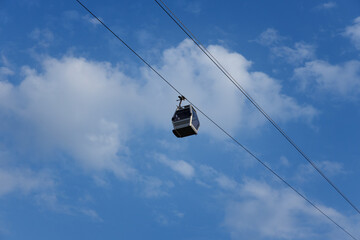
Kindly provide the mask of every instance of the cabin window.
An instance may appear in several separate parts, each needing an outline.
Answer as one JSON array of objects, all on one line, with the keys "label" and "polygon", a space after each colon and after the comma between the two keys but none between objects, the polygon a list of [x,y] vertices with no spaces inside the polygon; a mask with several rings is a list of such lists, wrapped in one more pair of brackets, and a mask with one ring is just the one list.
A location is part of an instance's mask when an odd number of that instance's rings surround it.
[{"label": "cabin window", "polygon": [[184,109],[176,111],[174,115],[172,120],[175,121],[184,120],[182,119],[190,118],[191,114],[190,109]]}]

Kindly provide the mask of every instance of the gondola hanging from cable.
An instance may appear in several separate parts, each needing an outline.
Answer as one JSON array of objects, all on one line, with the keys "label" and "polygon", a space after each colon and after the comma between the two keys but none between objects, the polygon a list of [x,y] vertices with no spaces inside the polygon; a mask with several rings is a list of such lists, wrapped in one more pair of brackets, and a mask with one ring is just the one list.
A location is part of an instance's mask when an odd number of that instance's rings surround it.
[{"label": "gondola hanging from cable", "polygon": [[183,96],[179,96],[179,100],[180,102],[172,118],[173,130],[174,135],[179,138],[185,137],[193,135],[197,135],[200,124],[195,108],[190,104],[182,107],[181,105],[182,101],[187,99]]}]

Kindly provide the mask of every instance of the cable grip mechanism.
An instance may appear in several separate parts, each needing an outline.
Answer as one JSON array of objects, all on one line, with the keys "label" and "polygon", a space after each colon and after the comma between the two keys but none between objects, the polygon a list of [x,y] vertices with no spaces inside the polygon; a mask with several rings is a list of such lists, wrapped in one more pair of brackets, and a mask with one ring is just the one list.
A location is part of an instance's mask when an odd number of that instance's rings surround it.
[{"label": "cable grip mechanism", "polygon": [[181,107],[182,100],[183,101],[187,99],[182,95],[177,97],[180,98],[176,101],[180,101],[179,104],[178,108],[182,108]]}]

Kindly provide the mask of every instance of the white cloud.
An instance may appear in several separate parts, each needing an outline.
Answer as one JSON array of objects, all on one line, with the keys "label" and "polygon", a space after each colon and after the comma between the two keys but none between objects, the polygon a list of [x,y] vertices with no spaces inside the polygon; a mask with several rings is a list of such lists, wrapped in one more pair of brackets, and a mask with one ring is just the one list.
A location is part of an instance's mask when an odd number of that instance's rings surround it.
[{"label": "white cloud", "polygon": [[[145,45],[145,44],[151,42],[149,41],[154,42],[154,37],[150,30],[144,29],[143,29],[136,31],[136,33],[135,34],[139,43]],[[156,39],[157,41],[157,38]]]},{"label": "white cloud", "polygon": [[[239,190],[240,199],[229,201],[226,208],[224,224],[230,232],[233,239],[238,239],[244,237],[254,239],[336,239],[347,237],[347,235],[338,228],[331,222],[301,198],[289,189],[277,189],[270,186],[269,184],[252,180],[248,180],[242,184]],[[319,206],[323,211],[348,230],[355,234],[359,234],[360,219],[351,217],[350,219],[331,208],[323,206]]]},{"label": "white cloud", "polygon": [[168,190],[174,187],[174,184],[170,181],[163,181],[158,178],[154,177],[141,177],[139,181],[140,181],[143,187],[142,191],[142,195],[146,197],[147,198],[155,198],[164,196],[168,196]]},{"label": "white cloud", "polygon": [[54,34],[48,29],[42,29],[36,28],[29,34],[30,38],[36,41],[39,46],[44,47],[49,47],[49,45],[53,42],[54,38]]},{"label": "white cloud", "polygon": [[79,212],[89,217],[94,221],[99,222],[103,222],[103,220],[98,214],[95,210],[91,209],[83,208],[84,209],[79,209]]},{"label": "white cloud", "polygon": [[185,161],[181,160],[174,160],[168,159],[165,155],[161,154],[156,154],[155,157],[159,162],[167,166],[171,169],[184,177],[184,178],[189,179],[193,178],[195,174],[195,172],[194,167]]},{"label": "white cloud", "polygon": [[158,146],[162,147],[164,149],[171,151],[178,151],[182,149],[182,148],[186,146],[186,143],[184,143],[181,145],[179,145],[177,139],[171,140],[173,141],[166,139],[161,139],[157,141]]},{"label": "white cloud", "polygon": [[360,50],[360,17],[358,17],[354,20],[353,25],[346,27],[344,34],[345,36],[349,37],[357,49]]},{"label": "white cloud", "polygon": [[[207,57],[194,47],[190,40],[185,40],[176,48],[172,48],[165,51],[164,58],[165,65],[160,68],[160,72],[173,81],[176,86],[190,99],[215,120],[231,132],[238,129],[244,129],[247,127],[256,127],[264,123],[263,119],[253,107],[249,107],[249,103],[242,95],[216,67],[211,63]],[[226,49],[220,46],[210,45],[208,49],[228,70],[253,97],[274,119],[285,121],[292,119],[304,118],[308,120],[316,115],[316,110],[309,106],[301,106],[292,98],[282,93],[281,85],[276,80],[261,72],[250,72],[251,62],[247,60],[241,55],[234,52],[230,52]],[[209,128],[202,123],[202,128],[207,132],[214,132],[213,127]]]},{"label": "white cloud", "polygon": [[269,27],[266,31],[262,32],[258,38],[254,41],[262,45],[269,47],[272,57],[283,59],[290,64],[294,65],[298,65],[306,60],[313,59],[315,56],[315,46],[313,45],[302,42],[296,42],[293,47],[286,46],[281,42],[287,38],[279,35],[277,30],[270,28]]},{"label": "white cloud", "polygon": [[[230,177],[211,167],[204,165],[199,166],[200,173],[198,182],[199,186],[209,188],[216,186],[223,190],[222,194],[217,194],[221,203],[224,203],[225,211],[224,220],[222,224],[229,232],[232,239],[322,239],[340,239],[348,236],[303,199],[290,189],[285,187],[273,187],[270,181],[265,182],[247,178],[240,183],[234,180]],[[356,236],[360,233],[360,219],[357,215],[351,216],[344,215],[332,208],[318,203],[314,202],[319,208],[343,227]]]},{"label": "white cloud", "polygon": [[54,184],[53,180],[47,172],[35,172],[29,169],[21,168],[8,168],[0,167],[0,197],[14,192],[19,192],[25,194],[29,194],[31,193],[44,191],[53,188]]},{"label": "white cloud", "polygon": [[5,77],[9,75],[13,75],[14,73],[10,68],[6,67],[0,67],[0,81],[3,76]]},{"label": "white cloud", "polygon": [[189,2],[185,9],[189,12],[193,14],[199,14],[201,12],[202,8],[201,2],[197,1],[193,1]]},{"label": "white cloud", "polygon": [[286,60],[288,63],[296,65],[301,63],[306,60],[309,60],[315,58],[315,48],[313,45],[307,44],[300,42],[296,43],[295,42],[294,48],[292,48],[285,46],[272,47],[271,50],[272,54],[276,57],[282,58]]},{"label": "white cloud", "polygon": [[280,159],[280,163],[284,166],[288,167],[290,164],[290,163],[287,157],[283,156],[281,156]]},{"label": "white cloud", "polygon": [[[347,173],[347,172],[344,168],[342,163],[333,161],[320,161],[315,163],[319,168],[321,170],[328,176],[335,177],[335,176]],[[297,168],[296,172],[297,173],[292,176],[297,182],[301,182],[302,183],[312,181],[317,174],[316,170],[310,165],[308,164],[302,164]]]},{"label": "white cloud", "polygon": [[[211,182],[215,182],[217,186],[224,190],[229,191],[235,191],[239,186],[239,184],[234,180],[222,173],[209,166],[205,165],[201,165],[199,169],[200,169],[201,173],[201,177],[203,180],[198,180],[197,183],[201,186],[207,187],[208,188],[213,185]],[[207,182],[210,182],[210,184],[207,184]],[[203,182],[204,179],[205,182]]]},{"label": "white cloud", "polygon": [[317,163],[318,167],[322,170],[329,176],[333,176],[346,173],[346,171],[345,171],[342,163],[341,162],[327,161],[324,161]]},{"label": "white cloud", "polygon": [[173,210],[174,217],[175,216],[178,218],[182,218],[186,215],[184,213],[177,210]]},{"label": "white cloud", "polygon": [[[40,207],[63,214],[67,214],[71,215],[78,214],[84,215],[95,221],[102,221],[101,217],[96,212],[96,211],[85,206],[77,206],[75,206],[80,204],[74,204],[74,200],[70,205],[63,203],[69,200],[70,196],[64,196],[58,189],[58,178],[54,176],[54,172],[49,170],[39,170],[35,171],[28,168],[11,166],[14,160],[12,157],[0,151],[0,199],[7,197],[12,194],[20,194],[24,197],[29,197],[35,201],[39,207]],[[81,205],[85,205],[91,201],[91,197],[87,195],[79,200]],[[0,228],[0,234],[3,229]]]},{"label": "white cloud", "polygon": [[260,34],[260,36],[254,41],[262,45],[266,46],[270,46],[276,44],[285,39],[285,38],[279,35],[277,30],[276,30],[272,28],[269,28]]},{"label": "white cloud", "polygon": [[45,191],[47,192],[42,192],[36,195],[35,194],[35,199],[38,205],[43,208],[62,214],[73,215],[83,215],[96,222],[103,222],[103,220],[95,210],[88,207],[86,207],[86,202],[82,200],[78,201],[71,199],[71,203],[65,203],[69,200],[70,196],[65,196],[65,197],[61,194],[57,193],[54,191]]},{"label": "white cloud", "polygon": [[70,20],[75,20],[79,18],[80,18],[80,13],[79,15],[78,11],[72,10],[67,10],[62,13],[63,18]]},{"label": "white cloud", "polygon": [[0,63],[1,61],[0,70],[0,81],[5,81],[7,77],[15,74],[16,73],[12,70],[13,68],[9,61],[8,60],[4,55],[1,55]]},{"label": "white cloud", "polygon": [[219,176],[215,178],[215,180],[221,188],[229,190],[233,190],[236,189],[237,185],[238,185],[237,182],[231,179],[225,175],[221,174]]},{"label": "white cloud", "polygon": [[321,4],[316,7],[318,9],[323,9],[325,10],[334,8],[338,5],[334,2],[327,2],[322,4]]},{"label": "white cloud", "polygon": [[314,60],[316,61],[307,62],[304,67],[297,68],[294,72],[294,77],[299,81],[300,85],[303,90],[316,89],[329,92],[338,96],[349,98],[355,98],[359,95],[360,91],[360,70],[360,61],[355,60],[346,62],[342,64],[336,65],[332,65],[328,62],[319,60]]},{"label": "white cloud", "polygon": [[[0,81],[0,112],[11,115],[16,121],[10,121],[0,127],[0,132],[15,140],[23,150],[48,153],[59,151],[64,153],[85,169],[93,171],[108,171],[123,179],[137,178],[138,173],[128,160],[128,142],[145,127],[149,127],[171,131],[170,118],[175,108],[176,95],[153,73],[144,67],[139,70],[140,81],[127,76],[118,68],[107,63],[90,61],[83,58],[68,56],[60,59],[44,58],[41,63],[43,69],[33,69],[29,67],[23,67],[23,79],[18,86],[5,81]],[[185,40],[178,46],[165,50],[158,70],[175,86],[228,131],[232,132],[262,125],[265,121],[254,108],[249,105],[235,88],[189,40]],[[302,118],[308,121],[316,114],[316,110],[310,106],[301,106],[292,98],[284,94],[278,81],[261,72],[249,72],[251,63],[238,53],[231,52],[220,46],[213,45],[208,48],[232,73],[274,119],[285,121]],[[215,131],[213,126],[200,116],[202,123],[200,133],[215,136],[221,133]],[[188,165],[182,161],[176,169],[185,176],[191,177],[193,173]]]},{"label": "white cloud", "polygon": [[[97,20],[97,19],[89,15],[85,15],[84,17],[83,15],[83,19],[88,22],[94,25],[94,26],[102,24]],[[104,20],[100,17],[98,18],[102,21]]]},{"label": "white cloud", "polygon": [[303,212],[307,212],[307,207],[303,201],[289,191],[277,191],[273,189],[268,185],[255,182],[245,184],[242,194],[249,199],[238,202],[230,202],[226,209],[225,224],[230,229],[233,240],[240,237],[245,233],[250,235],[254,239],[268,238],[289,239],[297,239],[311,236],[304,226],[304,222],[300,221],[297,215]]},{"label": "white cloud", "polygon": [[[22,126],[12,126],[12,131],[16,132],[31,145],[38,151],[61,150],[72,157],[81,165],[88,169],[113,171],[119,177],[126,178],[136,171],[118,158],[118,150],[125,154],[127,149],[124,143],[130,135],[130,130],[127,126],[132,122],[136,122],[136,117],[132,116],[132,120],[127,120],[126,116],[131,116],[129,110],[137,105],[139,94],[135,93],[137,90],[135,85],[126,77],[108,64],[89,62],[84,59],[70,57],[59,60],[48,58],[43,61],[44,72],[38,73],[33,69],[23,67],[24,80],[16,87],[9,83],[0,82],[0,94],[2,109],[12,114],[18,119],[20,124],[31,125],[31,131],[21,132]],[[134,106],[129,106],[126,101],[134,101]]]},{"label": "white cloud", "polygon": [[159,209],[158,211],[157,209],[153,211],[154,219],[158,224],[163,225],[173,225],[178,224],[180,219],[184,218],[185,214],[175,209],[169,211],[169,210]]},{"label": "white cloud", "polygon": [[[219,171],[209,166],[201,165],[199,168],[200,172],[198,182],[199,186],[209,188],[216,186],[223,190],[222,194],[218,194],[219,202],[224,203],[225,211],[224,220],[222,226],[226,228],[230,233],[232,239],[325,239],[340,239],[348,236],[303,199],[290,189],[285,187],[274,187],[271,180],[266,182],[247,178],[240,183]],[[319,208],[343,227],[356,236],[360,233],[360,217],[356,215],[344,215],[332,208],[318,203],[314,202]]]}]

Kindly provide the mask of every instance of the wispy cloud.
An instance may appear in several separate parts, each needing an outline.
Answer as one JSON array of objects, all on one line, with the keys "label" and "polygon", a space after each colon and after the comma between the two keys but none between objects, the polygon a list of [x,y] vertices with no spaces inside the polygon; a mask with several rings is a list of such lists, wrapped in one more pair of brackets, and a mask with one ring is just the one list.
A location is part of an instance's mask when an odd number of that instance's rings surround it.
[{"label": "wispy cloud", "polygon": [[293,48],[286,46],[279,46],[273,47],[270,49],[273,55],[273,56],[284,59],[286,61],[291,64],[296,65],[300,64],[307,60],[310,60],[315,58],[315,46],[301,42],[296,42]]},{"label": "wispy cloud", "polygon": [[49,47],[54,40],[54,36],[53,32],[48,29],[42,29],[36,28],[30,33],[29,37],[34,40],[35,40],[38,46],[43,47]]},{"label": "wispy cloud", "polygon": [[287,38],[283,36],[279,35],[278,31],[272,28],[268,28],[268,29],[261,33],[259,37],[254,41],[260,44],[269,48],[271,53],[272,57],[285,60],[289,64],[294,65],[298,65],[302,63],[307,60],[315,59],[315,52],[316,48],[314,45],[301,42],[296,42],[293,47],[288,46],[283,43]]},{"label": "wispy cloud", "polygon": [[[89,15],[86,15],[82,17],[84,20],[90,23],[95,26],[98,25],[102,24],[95,18]],[[104,20],[100,17],[98,18],[102,21]]]},{"label": "wispy cloud", "polygon": [[360,50],[360,17],[357,17],[353,22],[353,24],[347,27],[346,28],[344,32],[344,36],[349,37],[352,42],[357,49]]},{"label": "wispy cloud", "polygon": [[6,79],[6,77],[10,75],[14,75],[14,71],[12,70],[8,67],[6,67],[2,66],[1,68],[0,66],[0,80],[5,79]]},{"label": "wispy cloud", "polygon": [[161,154],[156,154],[155,157],[159,162],[167,166],[171,169],[176,172],[182,176],[187,179],[189,179],[193,178],[195,174],[195,170],[194,167],[185,161],[181,160],[174,160],[168,159],[165,155]]},{"label": "wispy cloud", "polygon": [[284,166],[288,167],[290,164],[290,163],[287,157],[283,156],[281,156],[280,159],[280,163]]},{"label": "wispy cloud", "polygon": [[198,168],[201,172],[201,178],[202,180],[198,182],[200,186],[206,186],[204,187],[212,186],[215,184],[214,183],[223,190],[229,191],[233,191],[237,189],[240,185],[234,180],[228,176],[207,165],[202,165]]},{"label": "wispy cloud", "polygon": [[[345,170],[343,165],[341,162],[329,161],[325,161],[318,161],[315,163],[319,168],[321,170],[328,176],[333,177],[335,177],[339,175],[346,174],[348,171]],[[310,181],[314,180],[315,176],[317,175],[316,171],[311,165],[307,164],[302,164],[297,167],[296,173],[292,175],[292,178],[296,181],[300,183],[310,182]]]},{"label": "wispy cloud", "polygon": [[[237,200],[232,200],[227,203],[225,215],[224,224],[230,232],[233,239],[245,238],[258,239],[316,239],[320,238],[335,239],[344,238],[345,234],[308,204],[304,200],[288,189],[276,188],[266,183],[254,180],[247,180],[242,184],[238,191],[241,197]],[[344,216],[334,209],[322,205],[318,205],[322,210],[348,230],[355,234],[359,234],[360,218],[355,219],[352,217]]]},{"label": "wispy cloud", "polygon": [[[60,181],[54,172],[46,169],[36,171],[29,168],[21,167],[14,167],[14,165],[12,158],[14,158],[0,152],[0,199],[16,194],[21,195],[23,199],[31,199],[40,208],[62,214],[75,215],[84,215],[95,221],[103,221],[96,211],[86,206],[89,203],[83,200],[84,199],[89,199],[89,196],[87,196],[80,201],[78,200],[74,200],[69,204],[64,202],[65,198],[67,200],[72,197],[62,195],[59,189]],[[21,161],[17,161],[17,166]],[[11,159],[12,161],[8,161],[7,159]],[[0,235],[1,233],[1,227],[0,229]]]},{"label": "wispy cloud", "polygon": [[307,62],[304,67],[297,68],[294,72],[294,78],[298,80],[301,88],[304,90],[315,89],[326,92],[330,92],[336,96],[340,96],[346,99],[358,99],[360,92],[360,80],[359,82],[360,75],[359,71],[360,65],[360,61],[355,60],[346,62],[342,64],[333,65],[325,61],[315,60],[316,61]]},{"label": "wispy cloud", "polygon": [[345,174],[346,172],[342,163],[341,162],[327,161],[322,161],[318,163],[319,168],[323,170],[328,176],[335,176],[341,174]]},{"label": "wispy cloud", "polygon": [[0,81],[6,81],[6,79],[10,76],[14,75],[15,74],[13,65],[9,62],[9,60],[4,56],[6,55],[1,54],[0,63]]},{"label": "wispy cloud", "polygon": [[71,215],[82,215],[87,217],[93,221],[98,222],[102,222],[103,220],[94,209],[86,206],[87,204],[83,202],[72,199],[72,203],[66,203],[65,198],[68,200],[69,196],[64,197],[54,191],[46,191],[48,192],[43,192],[39,194],[35,195],[36,202],[40,207],[60,214]]},{"label": "wispy cloud", "polygon": [[23,194],[37,193],[41,192],[46,191],[54,187],[54,182],[50,174],[45,171],[35,172],[29,169],[25,168],[0,167],[0,197],[15,192],[19,192]]},{"label": "wispy cloud", "polygon": [[280,43],[281,41],[285,39],[285,37],[279,35],[277,30],[272,28],[269,28],[262,32],[258,38],[254,40],[256,42],[260,44],[265,46],[269,46]]},{"label": "wispy cloud", "polygon": [[78,210],[80,211],[79,212],[89,217],[94,221],[99,222],[103,222],[103,220],[98,214],[95,210],[92,209],[82,208]]},{"label": "wispy cloud", "polygon": [[140,181],[141,185],[141,193],[144,197],[149,198],[155,198],[167,196],[169,195],[168,190],[174,187],[174,186],[173,182],[169,181],[164,181],[156,177],[141,177],[139,181]]},{"label": "wispy cloud", "polygon": [[197,1],[193,1],[189,2],[185,9],[189,12],[194,14],[198,14],[200,13],[202,9],[201,2]]},{"label": "wispy cloud", "polygon": [[[225,213],[223,225],[231,235],[231,239],[249,238],[254,239],[316,239],[326,236],[330,239],[338,239],[344,236],[344,232],[340,231],[337,227],[299,196],[289,188],[282,187],[274,184],[279,182],[254,180],[245,176],[241,182],[236,181],[229,176],[207,165],[200,165],[199,186],[209,188],[213,187],[214,191],[219,193],[219,188],[223,193],[220,201],[224,203]],[[359,234],[360,218],[352,215],[347,216],[330,207],[315,202],[316,205],[341,225],[354,234]],[[342,167],[335,163],[322,162],[334,170],[334,174],[341,172]],[[312,169],[307,168],[310,174]]]},{"label": "wispy cloud", "polygon": [[325,10],[334,8],[338,5],[334,2],[330,1],[331,2],[328,2],[321,4],[316,7],[316,9],[321,9]]},{"label": "wispy cloud", "polygon": [[166,226],[169,225],[173,225],[179,222],[185,215],[184,213],[179,211],[175,209],[165,210],[167,209],[157,209],[153,211],[153,213],[155,220],[158,224]]}]

